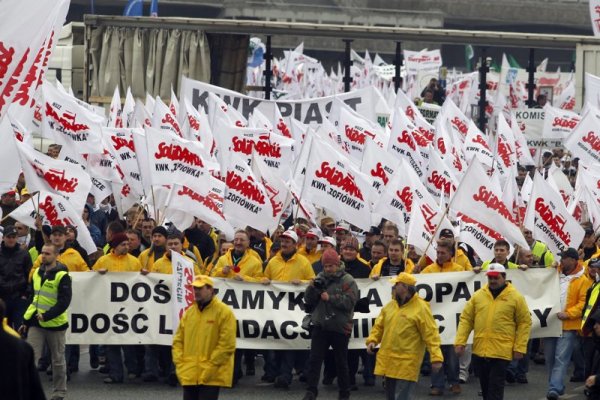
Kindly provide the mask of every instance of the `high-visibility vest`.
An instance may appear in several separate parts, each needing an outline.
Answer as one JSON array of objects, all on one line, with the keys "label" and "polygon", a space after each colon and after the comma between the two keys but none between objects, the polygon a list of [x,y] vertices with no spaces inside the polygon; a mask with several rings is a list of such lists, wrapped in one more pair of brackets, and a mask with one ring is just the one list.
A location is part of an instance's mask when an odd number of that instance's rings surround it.
[{"label": "high-visibility vest", "polygon": [[597,300],[600,293],[600,284],[594,284],[589,295],[589,298],[587,299],[585,307],[583,311],[582,320],[582,329],[584,325]]},{"label": "high-visibility vest", "polygon": [[533,255],[539,259],[539,264],[545,266],[551,266],[554,260],[553,255],[545,244],[537,240],[531,250]]},{"label": "high-visibility vest", "polygon": [[[53,280],[47,279],[42,283],[42,279],[39,274],[39,268],[34,272],[33,279],[33,283],[34,295],[33,300],[26,311],[24,316],[26,320],[31,319],[37,313],[43,314],[46,312],[56,304],[58,300],[58,290],[61,279],[69,273],[66,271],[59,271],[55,276]],[[39,321],[39,325],[42,327],[49,328],[59,327],[68,323],[68,317],[66,309],[62,314],[49,321]]]}]

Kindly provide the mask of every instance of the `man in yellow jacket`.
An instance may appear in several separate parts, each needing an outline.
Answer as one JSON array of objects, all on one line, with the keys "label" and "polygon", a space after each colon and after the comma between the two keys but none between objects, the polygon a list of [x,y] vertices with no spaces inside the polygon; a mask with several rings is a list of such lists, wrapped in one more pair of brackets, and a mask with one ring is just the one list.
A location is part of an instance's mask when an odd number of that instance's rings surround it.
[{"label": "man in yellow jacket", "polygon": [[226,278],[255,282],[260,280],[263,276],[262,262],[259,255],[254,251],[249,249],[250,243],[250,238],[248,233],[244,230],[239,230],[235,232],[233,244],[233,249],[229,249],[226,253],[219,258],[215,266],[211,271],[211,276],[215,277]]},{"label": "man in yellow jacket", "polygon": [[220,387],[231,387],[233,374],[234,360],[234,354],[236,346],[236,320],[232,310],[214,295],[214,283],[208,276],[200,275],[191,284],[194,290],[196,304],[188,308],[181,320],[173,340],[172,351],[172,357],[175,364],[177,376],[184,392],[183,400],[214,400],[218,399]]},{"label": "man in yellow jacket", "polygon": [[574,348],[578,339],[578,332],[581,327],[582,315],[587,292],[592,282],[586,275],[578,251],[573,248],[569,248],[561,254],[561,263],[559,269],[560,299],[562,309],[556,316],[562,321],[562,337],[544,338],[544,350],[546,358],[546,364],[549,375],[549,388],[546,396],[548,400],[557,400],[565,391],[564,379],[568,369]]},{"label": "man in yellow jacket", "polygon": [[[140,272],[141,268],[141,264],[137,258],[129,253],[129,241],[126,233],[117,233],[112,235],[109,243],[110,249],[109,253],[99,258],[94,265],[92,269],[102,275],[115,272]],[[143,366],[138,365],[136,358],[136,351],[137,347],[134,345],[106,345],[106,354],[109,365],[109,377],[104,379],[104,383],[109,384],[123,383],[124,379],[123,358],[127,368],[129,376],[133,378],[140,375]]]},{"label": "man in yellow jacket", "polygon": [[416,280],[413,275],[403,272],[389,280],[393,285],[393,299],[384,306],[373,327],[366,341],[367,351],[373,355],[376,345],[381,345],[376,357],[375,374],[385,377],[385,386],[388,399],[403,400],[412,399],[411,394],[415,387],[418,380],[420,367],[426,348],[431,355],[432,371],[439,371],[442,365],[443,358],[440,346],[441,342],[437,325],[432,315],[429,304],[416,293]]},{"label": "man in yellow jacket", "polygon": [[474,331],[472,363],[479,378],[484,400],[503,400],[506,370],[511,360],[526,357],[528,341],[531,327],[531,319],[528,307],[524,298],[510,283],[506,282],[506,269],[502,264],[493,263],[488,266],[487,274],[488,284],[476,292],[467,303],[461,314],[455,341],[455,352],[460,356],[464,353],[466,344],[471,331]]},{"label": "man in yellow jacket", "polygon": [[[460,394],[462,390],[460,386],[460,366],[459,359],[457,358],[452,345],[442,345],[441,348],[444,358],[443,370],[431,374],[431,389],[429,394],[432,396],[442,396],[447,383],[450,387],[451,394]],[[454,258],[456,249],[453,242],[446,239],[441,239],[437,242],[436,257],[436,261],[421,271],[422,274],[431,273],[457,272],[464,271],[464,267],[452,261]]]},{"label": "man in yellow jacket", "polygon": [[[263,284],[268,284],[272,281],[279,281],[288,282],[297,285],[308,282],[315,277],[314,271],[309,261],[303,256],[298,254],[297,250],[298,236],[293,230],[288,230],[280,235],[281,250],[274,256],[269,261],[264,272]],[[278,368],[272,361],[273,356],[272,352],[265,356],[265,380],[270,381],[274,380],[274,388],[288,389],[293,377],[293,369],[295,365],[302,364],[308,359],[308,351],[284,350],[280,352],[280,364]]]},{"label": "man in yellow jacket", "polygon": [[163,256],[154,262],[150,271],[152,273],[171,274],[173,273],[172,260],[172,252],[175,252],[181,255],[193,263],[194,273],[195,276],[201,275],[200,269],[197,263],[193,258],[189,257],[189,253],[184,251],[184,243],[185,239],[181,233],[171,233],[167,235],[166,246],[166,251]]}]

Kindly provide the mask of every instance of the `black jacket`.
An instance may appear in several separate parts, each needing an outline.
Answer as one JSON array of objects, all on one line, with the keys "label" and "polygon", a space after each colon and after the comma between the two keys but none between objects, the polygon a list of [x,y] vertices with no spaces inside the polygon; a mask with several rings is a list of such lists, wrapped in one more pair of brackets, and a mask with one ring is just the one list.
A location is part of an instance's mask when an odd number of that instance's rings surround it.
[{"label": "black jacket", "polygon": [[357,258],[351,261],[343,261],[344,267],[344,271],[349,274],[355,279],[360,278],[368,278],[370,274],[370,269],[368,265]]},{"label": "black jacket", "polygon": [[3,242],[0,246],[0,298],[6,300],[15,298],[19,296],[28,296],[28,279],[30,271],[32,267],[32,261],[29,252],[20,248],[18,244],[13,248],[6,248]]},{"label": "black jacket", "polygon": [[0,392],[3,398],[15,400],[46,400],[36,367],[33,349],[26,341],[15,337],[7,333],[0,327]]},{"label": "black jacket", "polygon": [[[49,321],[57,317],[67,310],[71,302],[72,296],[72,285],[71,278],[68,274],[60,280],[58,290],[57,303],[46,312],[44,314],[45,321]],[[58,272],[63,271],[68,271],[67,267],[63,264],[57,262],[57,267],[46,273],[43,265],[34,272],[41,277],[42,283],[49,279],[53,280]],[[29,320],[24,320],[24,324],[28,326],[39,326],[38,321],[34,314]],[[48,328],[43,328],[45,329],[59,331],[68,329],[68,321],[67,323],[58,327]],[[33,279],[30,288],[31,293],[30,300],[30,305],[32,302],[35,295],[33,287]]]}]

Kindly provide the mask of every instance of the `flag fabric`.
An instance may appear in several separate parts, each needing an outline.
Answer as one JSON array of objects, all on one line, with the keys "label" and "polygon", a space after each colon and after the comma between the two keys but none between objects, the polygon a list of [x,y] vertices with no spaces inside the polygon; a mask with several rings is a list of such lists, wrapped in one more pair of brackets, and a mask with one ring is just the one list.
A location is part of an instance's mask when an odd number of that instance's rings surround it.
[{"label": "flag fabric", "polygon": [[4,115],[9,106],[13,101],[23,106],[27,106],[31,99],[34,92],[41,82],[48,65],[48,60],[56,43],[70,4],[70,0],[4,0],[2,4],[2,26],[0,30],[0,118]]},{"label": "flag fabric", "polygon": [[306,168],[306,177],[301,198],[311,201],[330,211],[342,219],[364,230],[370,230],[371,210],[371,201],[372,183],[370,178],[361,172],[348,159],[325,143],[313,140]]},{"label": "flag fabric", "polygon": [[79,104],[78,100],[66,94],[62,93],[48,82],[44,82],[42,86],[43,103],[42,122],[42,136],[62,144],[70,145],[80,154],[102,153],[102,140],[101,129],[105,122],[104,118],[92,112]]},{"label": "flag fabric", "polygon": [[574,157],[579,157],[581,161],[589,164],[600,163],[600,110],[594,107],[591,107],[574,129],[570,135],[563,143],[565,148],[571,151]]},{"label": "flag fabric", "polygon": [[82,212],[92,185],[89,174],[82,170],[81,167],[64,161],[56,160],[46,155],[39,152],[23,143],[18,142],[16,143],[21,159],[21,163],[29,192],[43,190],[61,195],[70,201],[75,211],[81,214]]},{"label": "flag fabric", "polygon": [[252,171],[246,160],[236,154],[232,154],[229,160],[229,165],[227,169],[225,182],[226,186],[224,204],[224,213],[230,224],[236,228],[243,228],[250,226],[265,233],[271,227],[273,216],[273,208],[266,189]]},{"label": "flag fabric", "polygon": [[501,188],[495,185],[488,177],[480,162],[475,158],[469,166],[462,180],[450,202],[450,208],[459,213],[461,213],[474,220],[485,225],[489,221],[493,221],[493,229],[500,233],[509,242],[524,247],[528,246],[518,225],[518,223],[510,208],[503,202]]},{"label": "flag fabric", "polygon": [[194,289],[190,286],[194,279],[194,264],[192,259],[186,257],[175,251],[171,250],[172,276],[172,282],[171,291],[173,300],[172,304],[174,309],[173,316],[173,331],[176,330],[182,317],[187,308],[195,303]]},{"label": "flag fabric", "polygon": [[540,174],[536,173],[533,182],[533,189],[529,200],[524,223],[525,227],[533,232],[533,237],[545,243],[554,254],[560,254],[569,247],[578,248],[584,236],[584,230],[568,211],[560,194],[553,190]]},{"label": "flag fabric", "polygon": [[36,228],[36,216],[39,215],[42,219],[42,225],[59,226],[73,226],[77,231],[77,241],[90,255],[98,250],[87,228],[81,217],[82,212],[75,209],[71,202],[58,194],[49,192],[41,189],[38,193],[35,194],[32,201],[27,201],[21,205],[11,213],[11,217],[35,230]]}]

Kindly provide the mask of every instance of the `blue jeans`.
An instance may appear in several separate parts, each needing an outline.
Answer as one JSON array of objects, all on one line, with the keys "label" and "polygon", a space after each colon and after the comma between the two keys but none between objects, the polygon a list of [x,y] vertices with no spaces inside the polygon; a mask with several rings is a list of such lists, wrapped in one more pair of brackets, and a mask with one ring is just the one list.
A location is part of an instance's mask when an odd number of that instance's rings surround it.
[{"label": "blue jeans", "polygon": [[459,365],[458,358],[455,352],[453,345],[442,345],[441,349],[444,359],[443,366],[440,371],[431,375],[431,386],[434,388],[445,389],[445,380],[450,385],[459,384]]},{"label": "blue jeans", "polygon": [[416,382],[407,380],[397,379],[386,377],[385,382],[386,400],[408,400],[412,399],[412,394],[416,386]]},{"label": "blue jeans", "polygon": [[554,392],[560,395],[564,394],[565,387],[564,380],[571,358],[577,338],[577,331],[563,331],[562,337],[556,338],[544,338],[544,349],[547,367],[549,375],[549,387],[548,392]]},{"label": "blue jeans", "polygon": [[507,370],[513,377],[518,378],[526,377],[526,375],[528,372],[529,359],[529,355],[531,351],[532,344],[532,340],[529,340],[527,347],[527,352],[522,359],[518,360],[512,360],[509,365]]}]

